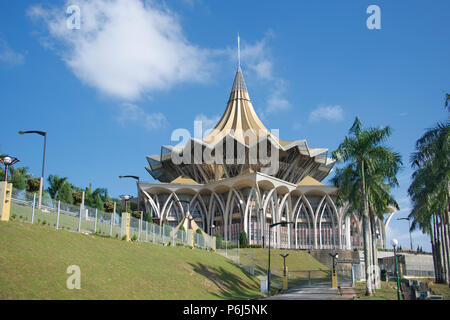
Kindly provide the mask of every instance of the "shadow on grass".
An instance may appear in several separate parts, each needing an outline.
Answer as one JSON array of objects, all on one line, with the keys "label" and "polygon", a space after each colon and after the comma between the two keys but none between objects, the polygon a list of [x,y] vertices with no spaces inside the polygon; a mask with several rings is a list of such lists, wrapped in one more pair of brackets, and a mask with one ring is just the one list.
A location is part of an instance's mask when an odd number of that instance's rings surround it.
[{"label": "shadow on grass", "polygon": [[[219,293],[213,292],[210,293],[220,299],[246,299],[260,297],[259,290],[259,280],[255,278],[242,269],[243,273],[243,277],[239,277],[235,274],[228,271],[222,267],[214,267],[208,266],[202,263],[190,263],[193,269],[193,271],[203,276],[212,282],[219,289]],[[228,262],[232,268],[238,268],[233,262]]]}]

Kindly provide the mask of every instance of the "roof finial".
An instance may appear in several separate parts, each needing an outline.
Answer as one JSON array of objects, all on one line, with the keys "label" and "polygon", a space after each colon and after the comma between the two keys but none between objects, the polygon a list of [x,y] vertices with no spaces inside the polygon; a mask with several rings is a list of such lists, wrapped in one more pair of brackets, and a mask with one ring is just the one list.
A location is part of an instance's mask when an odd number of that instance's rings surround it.
[{"label": "roof finial", "polygon": [[240,65],[240,41],[239,32],[238,35],[238,71],[240,71],[241,70]]}]

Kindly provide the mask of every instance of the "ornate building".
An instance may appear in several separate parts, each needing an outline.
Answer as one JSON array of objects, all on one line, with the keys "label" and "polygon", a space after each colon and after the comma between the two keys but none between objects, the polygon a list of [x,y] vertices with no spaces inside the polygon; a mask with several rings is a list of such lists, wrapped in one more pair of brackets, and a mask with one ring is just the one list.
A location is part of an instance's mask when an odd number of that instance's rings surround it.
[{"label": "ornate building", "polygon": [[[337,188],[320,183],[331,171],[335,160],[328,158],[328,149],[309,147],[305,140],[283,141],[264,127],[253,108],[241,70],[239,65],[225,111],[212,132],[201,139],[192,138],[183,146],[162,146],[160,154],[148,156],[147,170],[157,182],[138,182],[139,201],[157,222],[177,226],[184,216],[186,208],[178,201],[189,201],[191,214],[199,226],[207,233],[213,235],[219,232],[226,241],[238,241],[240,232],[245,230],[250,243],[267,245],[270,224],[283,221],[293,222],[285,226],[277,226],[271,229],[272,247],[298,249],[314,248],[319,249],[349,249],[362,246],[362,223],[355,217],[347,214],[347,208],[336,206]],[[379,220],[377,228],[380,234],[379,245],[385,245],[384,222]]]}]

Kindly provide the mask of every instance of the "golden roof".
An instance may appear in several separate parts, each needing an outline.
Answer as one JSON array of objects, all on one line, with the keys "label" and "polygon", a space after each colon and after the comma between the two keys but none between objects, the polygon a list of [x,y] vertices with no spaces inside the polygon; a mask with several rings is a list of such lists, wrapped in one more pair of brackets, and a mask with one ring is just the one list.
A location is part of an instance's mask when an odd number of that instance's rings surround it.
[{"label": "golden roof", "polygon": [[180,175],[180,176],[175,179],[169,183],[186,184],[198,184],[197,182],[190,178],[186,177],[184,177]]},{"label": "golden roof", "polygon": [[317,180],[308,175],[297,184],[297,185],[302,186],[322,186],[325,184],[323,184]]}]

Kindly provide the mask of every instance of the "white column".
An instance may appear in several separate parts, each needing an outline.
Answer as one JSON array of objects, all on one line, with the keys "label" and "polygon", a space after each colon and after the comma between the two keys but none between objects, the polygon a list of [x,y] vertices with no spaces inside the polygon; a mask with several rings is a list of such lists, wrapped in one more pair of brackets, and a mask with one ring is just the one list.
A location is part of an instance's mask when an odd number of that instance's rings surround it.
[{"label": "white column", "polygon": [[59,223],[60,211],[60,200],[58,200],[57,212],[57,216],[56,229],[60,228],[59,227]]},{"label": "white column", "polygon": [[346,248],[347,250],[351,250],[351,240],[350,223],[351,223],[350,216],[347,215],[345,219],[345,230],[346,244]]},{"label": "white column", "polygon": [[94,233],[96,233],[97,225],[97,218],[98,214],[98,210],[96,207],[95,214],[94,229]]},{"label": "white column", "polygon": [[36,195],[37,194],[33,193],[33,197],[32,212],[31,223],[32,225],[34,221],[35,207],[36,199]]}]

